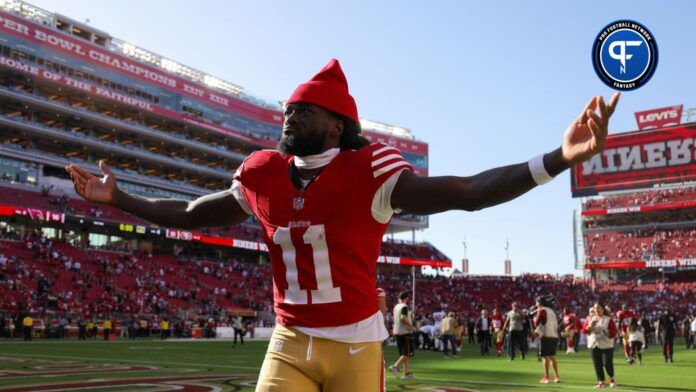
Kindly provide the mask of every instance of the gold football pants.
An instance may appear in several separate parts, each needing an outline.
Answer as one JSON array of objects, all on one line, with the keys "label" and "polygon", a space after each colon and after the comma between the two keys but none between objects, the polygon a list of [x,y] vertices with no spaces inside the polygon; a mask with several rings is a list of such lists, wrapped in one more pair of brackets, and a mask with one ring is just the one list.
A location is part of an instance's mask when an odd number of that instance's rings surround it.
[{"label": "gold football pants", "polygon": [[273,332],[260,373],[256,389],[257,392],[283,391],[312,392],[385,391],[384,374],[384,363],[381,342],[353,343],[344,343],[326,339],[311,337],[293,329],[278,324]]}]

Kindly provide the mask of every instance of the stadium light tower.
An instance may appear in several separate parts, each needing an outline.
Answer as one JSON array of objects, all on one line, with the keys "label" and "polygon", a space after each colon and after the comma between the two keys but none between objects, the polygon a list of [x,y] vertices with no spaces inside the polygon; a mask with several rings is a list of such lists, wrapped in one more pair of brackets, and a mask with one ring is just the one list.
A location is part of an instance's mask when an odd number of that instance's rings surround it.
[{"label": "stadium light tower", "polygon": [[509,254],[509,246],[510,248],[509,241],[509,240],[506,236],[506,243],[505,248],[506,254],[506,258],[504,262],[504,274],[507,275],[511,275],[511,262]]},{"label": "stadium light tower", "polygon": [[462,244],[463,244],[464,256],[463,254],[465,260],[467,257],[467,248],[466,237],[465,235]]}]

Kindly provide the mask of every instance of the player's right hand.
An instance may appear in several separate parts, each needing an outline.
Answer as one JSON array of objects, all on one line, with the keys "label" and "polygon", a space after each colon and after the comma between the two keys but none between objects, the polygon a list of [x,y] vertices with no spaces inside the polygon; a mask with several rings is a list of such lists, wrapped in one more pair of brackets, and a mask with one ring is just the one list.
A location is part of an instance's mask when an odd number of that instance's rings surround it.
[{"label": "player's right hand", "polygon": [[116,180],[115,176],[109,169],[104,161],[100,161],[99,166],[104,176],[100,178],[93,175],[85,169],[76,164],[72,164],[66,167],[66,171],[70,174],[75,190],[78,194],[86,200],[94,203],[109,204],[113,203],[118,189],[116,185]]}]

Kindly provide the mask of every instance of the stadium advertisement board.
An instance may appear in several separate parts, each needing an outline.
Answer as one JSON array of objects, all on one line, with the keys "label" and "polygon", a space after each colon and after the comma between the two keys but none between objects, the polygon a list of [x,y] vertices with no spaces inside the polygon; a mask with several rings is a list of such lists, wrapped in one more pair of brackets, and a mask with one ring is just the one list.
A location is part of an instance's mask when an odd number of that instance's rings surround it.
[{"label": "stadium advertisement board", "polygon": [[656,187],[658,184],[684,182],[696,180],[696,157],[694,153],[696,139],[696,122],[673,127],[651,130],[637,131],[612,135],[607,138],[605,150],[588,161],[573,167],[571,173],[571,189],[573,197],[593,196],[601,192]]},{"label": "stadium advertisement board", "polygon": [[696,258],[687,258],[685,259],[668,259],[652,260],[635,262],[631,261],[621,262],[613,262],[599,263],[585,264],[584,268],[589,270],[596,269],[594,270],[613,269],[635,269],[658,268],[666,268],[689,269],[696,267]]},{"label": "stadium advertisement board", "polygon": [[676,105],[678,106],[673,106],[638,112],[635,113],[635,115],[639,130],[645,130],[666,127],[680,124],[681,120],[683,105]]},{"label": "stadium advertisement board", "polygon": [[649,205],[625,207],[589,209],[581,213],[582,216],[596,216],[603,215],[622,214],[638,212],[660,211],[696,208],[696,201],[685,201],[683,202],[667,203],[655,205]]}]

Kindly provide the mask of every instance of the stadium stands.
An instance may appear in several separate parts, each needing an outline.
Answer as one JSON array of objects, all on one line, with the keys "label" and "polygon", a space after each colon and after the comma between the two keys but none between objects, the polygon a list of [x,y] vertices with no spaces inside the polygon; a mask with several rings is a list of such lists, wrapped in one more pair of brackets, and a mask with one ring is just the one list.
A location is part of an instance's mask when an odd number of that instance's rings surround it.
[{"label": "stadium stands", "polygon": [[626,207],[665,204],[696,200],[696,188],[675,188],[673,189],[666,189],[633,193],[614,196],[610,197],[592,198],[583,203],[583,210],[586,211],[600,209],[605,209]]},{"label": "stadium stands", "polygon": [[624,262],[660,259],[687,258],[696,257],[696,229],[691,228],[687,229],[656,229],[634,230],[623,232],[604,232],[585,235],[588,244],[587,253],[587,260],[592,263],[613,262]]}]

